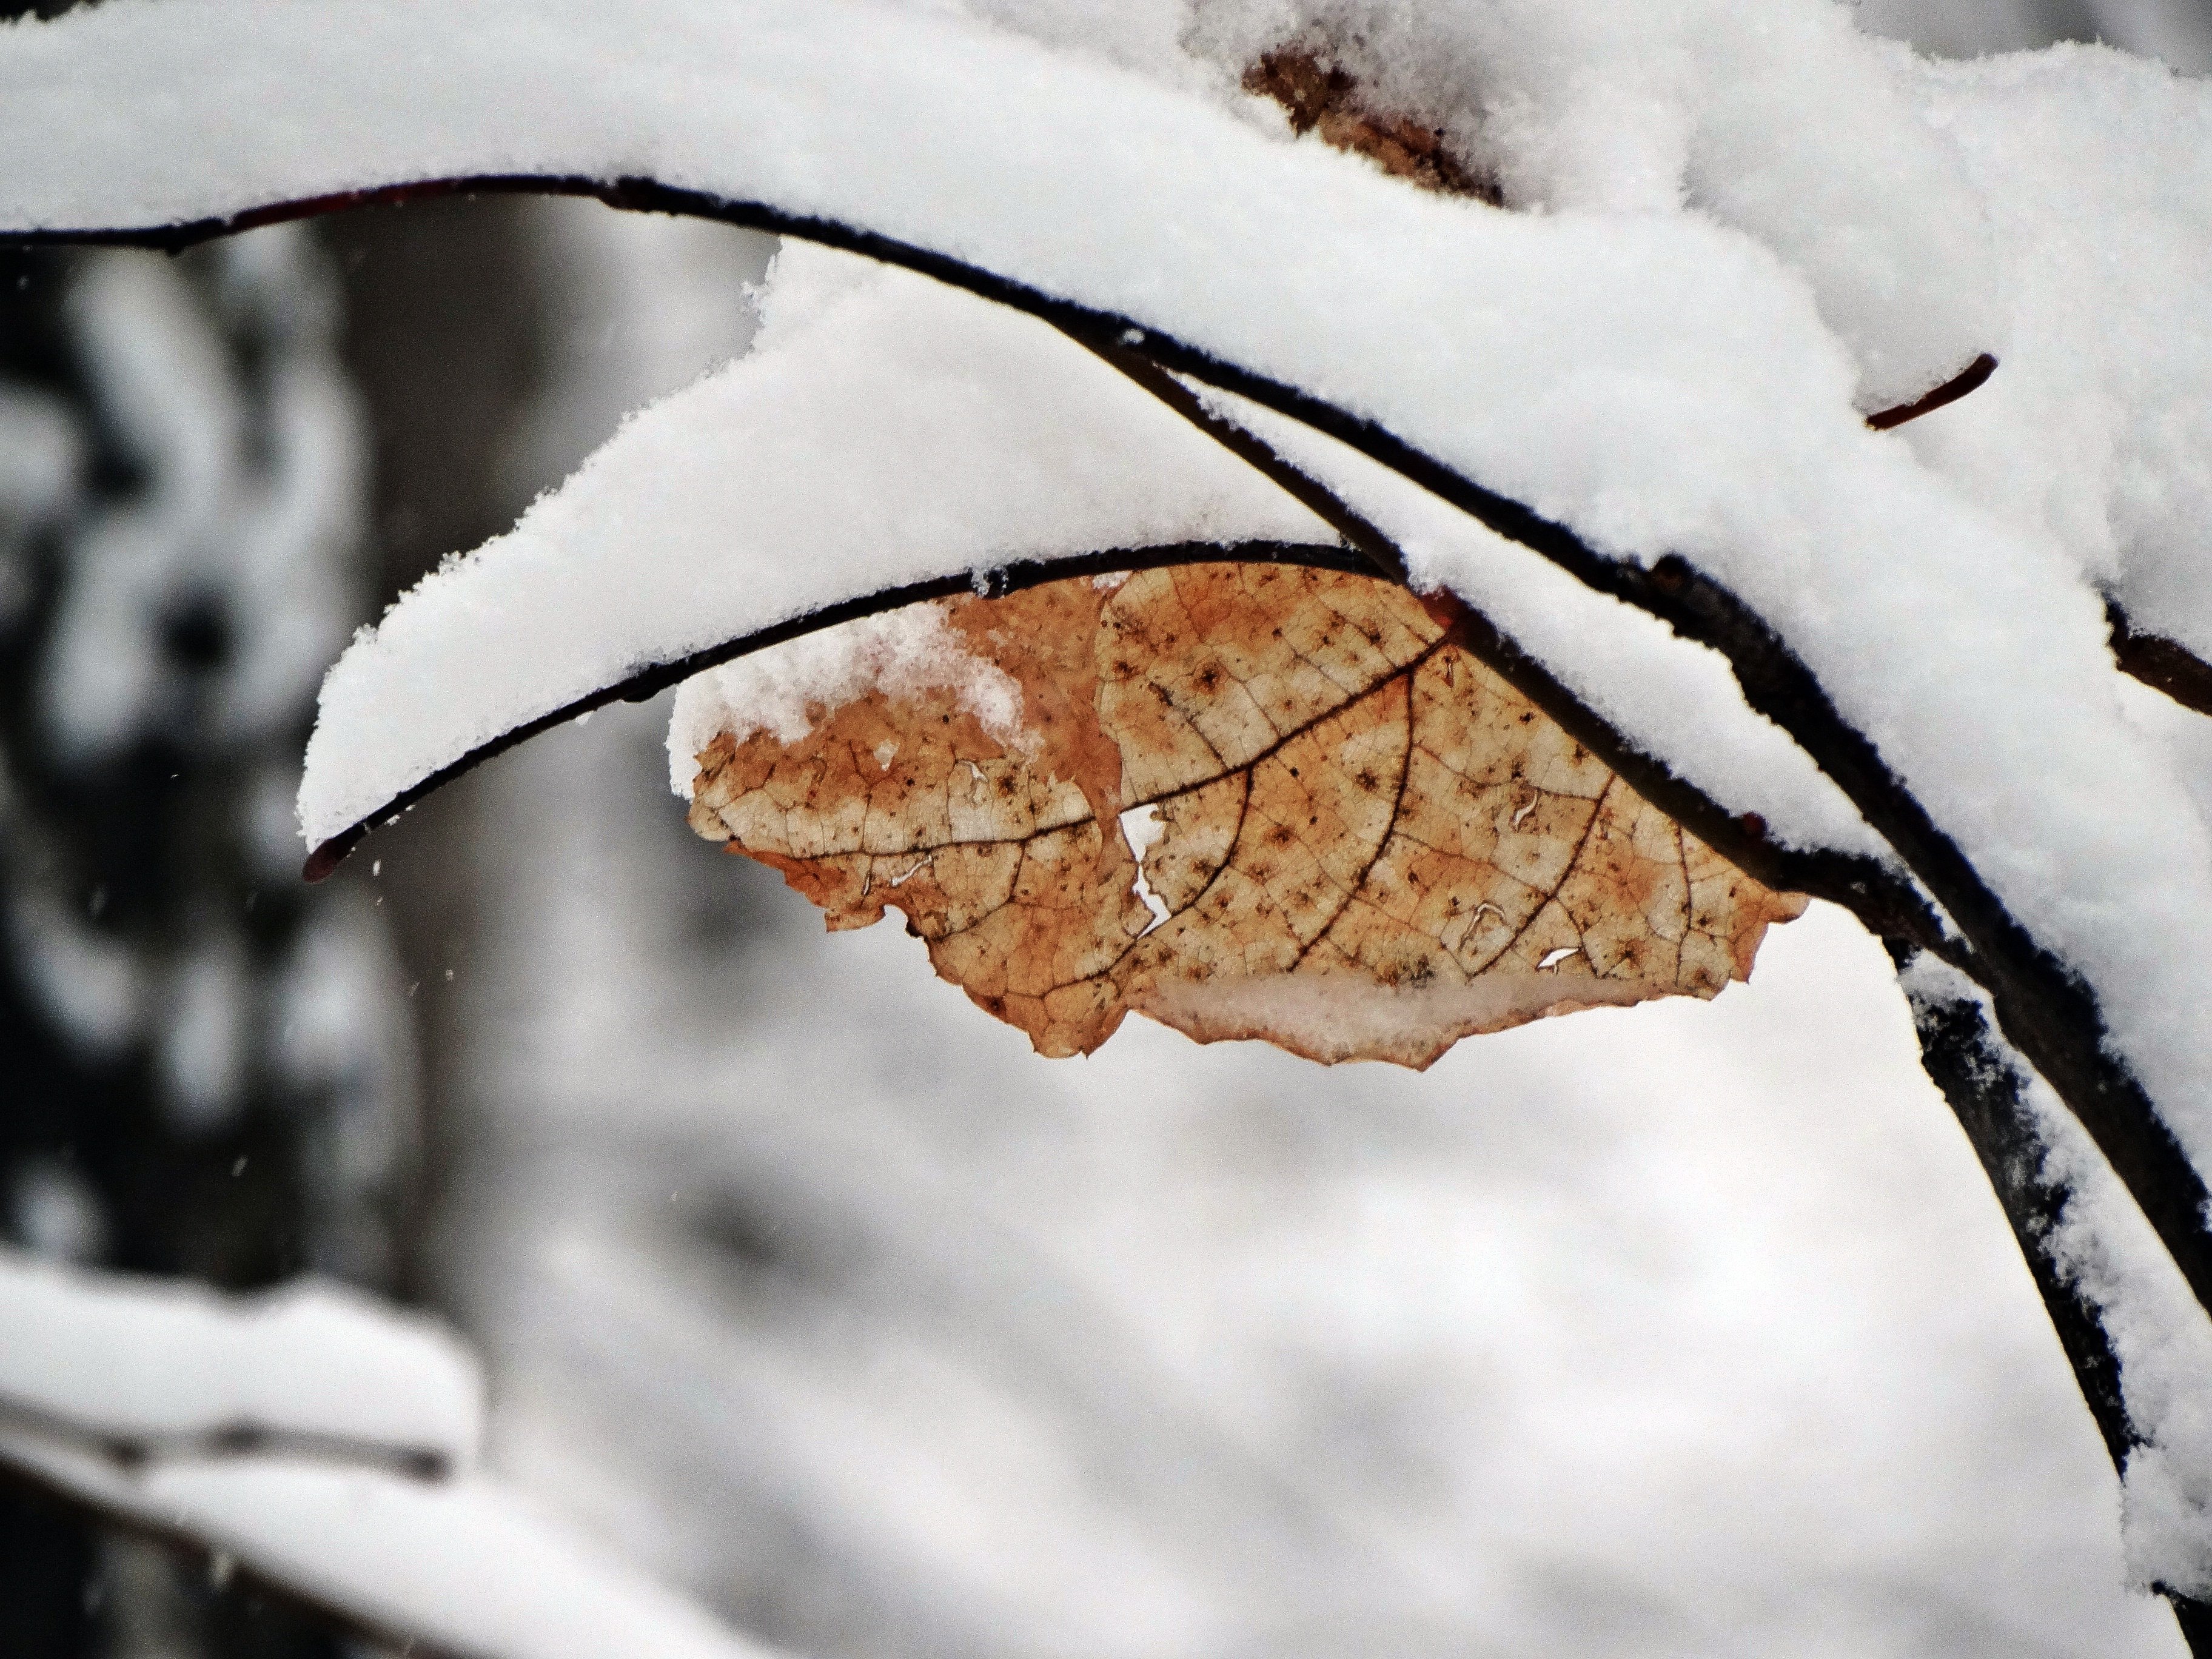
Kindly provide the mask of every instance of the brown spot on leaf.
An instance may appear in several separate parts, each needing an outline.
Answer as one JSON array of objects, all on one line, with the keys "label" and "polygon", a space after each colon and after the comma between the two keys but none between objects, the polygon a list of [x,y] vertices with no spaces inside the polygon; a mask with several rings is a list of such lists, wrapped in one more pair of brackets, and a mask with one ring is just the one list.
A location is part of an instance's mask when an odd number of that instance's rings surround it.
[{"label": "brown spot on leaf", "polygon": [[[1462,1036],[1575,1008],[1683,994],[1707,997],[1747,971],[1765,927],[1802,913],[1803,900],[1768,890],[1681,830],[1462,648],[1445,621],[1403,589],[1371,578],[1285,567],[1210,565],[1136,574],[1109,592],[1078,580],[1003,598],[941,600],[947,621],[1022,686],[1024,728],[1003,743],[942,690],[893,701],[877,690],[826,711],[799,743],[719,736],[703,753],[690,821],[700,833],[777,868],[841,929],[903,911],[941,974],[1052,1055],[1095,1049],[1133,1007],[1204,1041],[1253,1036],[1318,1059],[1380,1058],[1425,1066]],[[1164,921],[1141,900],[1120,812],[1153,805],[1159,832],[1142,866]],[[870,757],[893,741],[906,764],[891,777]]]}]

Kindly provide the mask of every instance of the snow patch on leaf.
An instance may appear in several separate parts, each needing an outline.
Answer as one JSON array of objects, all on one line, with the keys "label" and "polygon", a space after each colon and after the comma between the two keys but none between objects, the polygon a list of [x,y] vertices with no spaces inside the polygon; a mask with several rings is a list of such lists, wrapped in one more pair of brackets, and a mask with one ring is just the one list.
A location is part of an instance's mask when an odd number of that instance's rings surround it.
[{"label": "snow patch on leaf", "polygon": [[[672,789],[681,799],[690,799],[697,773],[696,757],[720,733],[739,741],[764,731],[786,745],[798,743],[811,732],[825,709],[842,706],[873,686],[902,700],[941,689],[990,736],[1012,749],[1020,746],[1022,692],[1015,680],[947,625],[940,608],[921,605],[811,635],[695,676],[678,689],[667,739]],[[887,740],[874,751],[879,768],[898,751],[896,741]]]}]

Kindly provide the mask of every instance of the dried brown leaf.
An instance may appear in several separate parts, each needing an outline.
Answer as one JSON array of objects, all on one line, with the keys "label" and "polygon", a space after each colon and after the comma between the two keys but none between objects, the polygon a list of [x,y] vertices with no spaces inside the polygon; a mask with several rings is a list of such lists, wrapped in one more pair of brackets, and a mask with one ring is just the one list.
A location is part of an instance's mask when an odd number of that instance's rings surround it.
[{"label": "dried brown leaf", "polygon": [[[1021,730],[1002,741],[945,690],[894,700],[874,690],[819,715],[808,736],[787,746],[766,732],[718,737],[703,753],[690,820],[700,833],[779,869],[842,929],[902,910],[941,974],[1052,1055],[1090,1052],[1134,1008],[1204,1041],[1256,1036],[1323,1061],[1374,1057],[1424,1067],[1462,1036],[1571,1009],[1682,994],[1708,998],[1748,970],[1765,926],[1801,914],[1803,900],[1770,891],[1679,829],[1462,647],[1448,620],[1402,589],[1376,579],[1287,566],[1219,564],[1141,573],[1111,588],[1078,579],[999,599],[943,600],[946,622],[1022,687]],[[1119,815],[1156,807],[1158,837],[1141,860],[1145,885],[1166,913],[1156,925]]]},{"label": "dried brown leaf", "polygon": [[1386,173],[1438,193],[1469,196],[1501,206],[1503,197],[1496,179],[1455,155],[1442,132],[1407,115],[1373,108],[1352,76],[1306,47],[1286,46],[1265,53],[1245,70],[1242,82],[1246,92],[1271,98],[1284,106],[1295,133],[1315,132],[1332,147],[1367,156]]}]

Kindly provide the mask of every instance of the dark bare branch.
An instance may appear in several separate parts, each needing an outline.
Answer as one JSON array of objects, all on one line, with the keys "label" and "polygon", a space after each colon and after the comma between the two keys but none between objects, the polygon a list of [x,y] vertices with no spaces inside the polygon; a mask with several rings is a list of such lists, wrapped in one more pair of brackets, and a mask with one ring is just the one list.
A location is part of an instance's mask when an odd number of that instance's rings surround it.
[{"label": "dark bare branch", "polygon": [[1840,715],[1818,680],[1773,629],[1725,587],[1670,555],[1648,570],[1618,564],[1584,578],[1617,591],[1691,639],[1713,645],[1729,658],[1750,705],[1790,733],[1889,843],[1973,947],[1972,975],[1990,994],[2002,1032],[2075,1112],[2149,1219],[2202,1304],[2212,1310],[2212,1235],[2206,1231],[2206,1183],[2130,1069],[2108,1048],[2102,1011],[2090,988],[2021,924],[1865,737]]},{"label": "dark bare branch", "polygon": [[[1773,890],[1807,893],[1846,905],[1883,935],[1899,937],[1964,967],[1966,950],[1905,876],[1880,860],[1829,849],[1790,848],[1771,840],[1758,814],[1734,812],[1680,775],[1667,762],[1632,741],[1489,617],[1455,595],[1442,591],[1425,598],[1449,611],[1465,647],[1652,803],[1732,862]],[[1181,381],[1136,352],[1078,340],[1309,508],[1369,560],[1378,574],[1404,585],[1409,566],[1402,547],[1328,486],[1295,465],[1255,434],[1217,413]]]},{"label": "dark bare branch", "polygon": [[1016,561],[888,588],[801,614],[675,658],[647,664],[624,677],[507,730],[457,758],[312,851],[302,873],[310,883],[326,879],[370,831],[495,756],[581,715],[617,702],[642,702],[697,673],[779,644],[854,620],[967,592],[997,597],[1054,580],[1098,574],[1210,562],[1275,562],[1366,573],[1370,568],[1362,556],[1338,545],[1258,541],[1237,543],[1183,543],[1115,550],[1050,559]]},{"label": "dark bare branch", "polygon": [[2137,631],[2117,599],[2107,598],[2106,611],[2111,649],[2120,670],[2197,713],[2212,714],[2212,666],[2178,641],[2162,635]]},{"label": "dark bare branch", "polygon": [[[2074,1109],[2153,1224],[2202,1304],[2212,1311],[2212,1238],[2205,1221],[2212,1194],[2131,1070],[2108,1048],[2102,1012],[2087,984],[2027,931],[1864,735],[1843,717],[1812,671],[1771,625],[1723,586],[1672,554],[1645,568],[1602,556],[1570,531],[1448,469],[1376,426],[1292,392],[1297,417],[1356,448],[1566,570],[1589,587],[1636,606],[1727,658],[1749,706],[1789,733],[1863,813],[1965,938],[1965,951],[1938,927],[1911,886],[1875,861],[1815,854],[1790,876],[1761,854],[1762,834],[1730,834],[1703,805],[1620,742],[1593,728],[1586,741],[1646,795],[1758,878],[1842,902],[1881,936],[1931,951],[1970,973],[1990,993],[2005,1034]],[[1579,738],[1577,704],[1534,678],[1509,678]],[[1287,463],[1255,459],[1249,434],[1231,450],[1277,478]],[[1519,648],[1501,639],[1493,666],[1504,676]],[[1207,411],[1195,424],[1215,437],[1224,422]],[[1189,419],[1188,391],[1163,401]]]},{"label": "dark bare branch", "polygon": [[1232,454],[1263,475],[1336,532],[1347,545],[1363,556],[1375,574],[1401,586],[1408,585],[1409,569],[1403,552],[1393,539],[1325,485],[1294,465],[1258,435],[1214,412],[1190,389],[1146,356],[1121,345],[1102,343],[1079,332],[1068,336]]},{"label": "dark bare branch", "polygon": [[1966,368],[1918,398],[1867,416],[1865,424],[1876,430],[1888,430],[1909,422],[1965,398],[1984,384],[1998,368],[1998,359],[1985,351],[1976,357]]},{"label": "dark bare branch", "polygon": [[246,1419],[198,1430],[131,1432],[98,1430],[40,1406],[0,1396],[0,1434],[21,1434],[103,1457],[119,1470],[133,1470],[161,1462],[211,1461],[258,1455],[380,1470],[421,1480],[442,1481],[452,1474],[449,1455],[439,1447],[275,1426]]},{"label": "dark bare branch", "polygon": [[[1188,372],[1336,438],[1572,574],[1586,586],[1632,605],[1727,658],[1749,706],[1784,730],[1845,794],[1965,938],[1971,957],[1941,950],[1990,990],[2004,1033],[2074,1109],[2153,1224],[2202,1304],[2212,1311],[2212,1236],[2204,1219],[2212,1194],[2132,1071],[2109,1047],[2102,1011],[2087,983],[2022,927],[1864,734],[1845,720],[1814,674],[1773,628],[1725,586],[1672,553],[1647,567],[1606,557],[1565,526],[1464,477],[1372,422],[1241,370],[1223,373],[1208,360]],[[1892,905],[1888,889],[1849,890],[1838,896],[1879,933],[1934,949]]]}]

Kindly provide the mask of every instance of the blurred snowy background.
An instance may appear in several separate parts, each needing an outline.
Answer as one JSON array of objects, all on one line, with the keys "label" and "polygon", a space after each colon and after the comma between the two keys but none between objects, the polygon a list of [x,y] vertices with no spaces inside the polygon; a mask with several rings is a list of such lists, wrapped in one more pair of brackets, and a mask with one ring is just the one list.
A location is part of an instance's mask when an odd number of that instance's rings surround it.
[{"label": "blurred snowy background", "polygon": [[[919,945],[888,927],[832,938],[775,879],[692,838],[665,782],[665,702],[612,709],[507,756],[383,834],[324,889],[301,887],[289,803],[316,680],[349,630],[444,555],[495,534],[641,404],[744,349],[770,244],[745,234],[561,202],[427,203],[247,236],[186,257],[12,255],[0,267],[0,1217],[19,1250],[246,1288],[313,1269],[441,1310],[487,1358],[491,1463],[537,1501],[758,1638],[823,1659],[1317,1659],[1370,1655],[2166,1655],[2181,1650],[2165,1607],[2123,1590],[2114,1479],[1984,1178],[1918,1063],[1885,955],[1841,913],[1822,908],[1771,937],[1753,986],[1472,1041],[1424,1077],[1190,1042],[1137,1020],[1090,1061],[1046,1062],[930,975]],[[311,1618],[27,1497],[0,1492],[0,1656],[328,1655],[349,1650]],[[2212,18],[2197,0],[1861,0],[1863,24],[1949,54],[2099,37],[2198,72],[2212,67]]]}]

